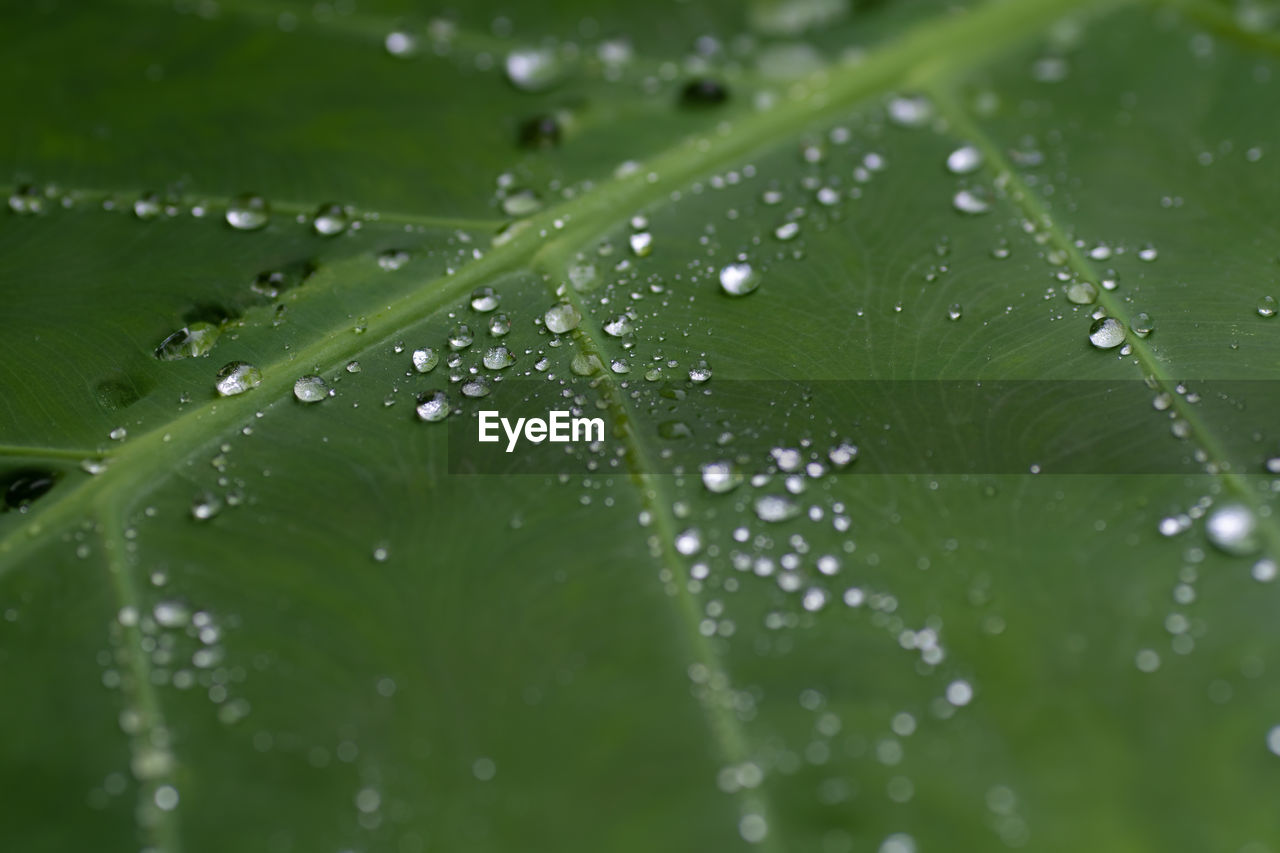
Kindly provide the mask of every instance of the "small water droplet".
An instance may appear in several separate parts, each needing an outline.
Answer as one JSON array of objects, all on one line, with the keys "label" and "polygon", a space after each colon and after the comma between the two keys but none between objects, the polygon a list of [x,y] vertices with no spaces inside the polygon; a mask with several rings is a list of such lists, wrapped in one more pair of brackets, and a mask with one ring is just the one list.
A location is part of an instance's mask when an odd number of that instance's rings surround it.
[{"label": "small water droplet", "polygon": [[158,360],[169,361],[207,355],[221,335],[221,328],[214,324],[203,322],[194,322],[166,337],[154,351],[154,355]]},{"label": "small water droplet", "polygon": [[34,215],[43,212],[44,198],[42,193],[35,187],[31,185],[24,185],[19,187],[9,196],[8,203],[11,212],[22,215]]},{"label": "small water droplet", "polygon": [[506,346],[499,345],[489,348],[483,357],[483,363],[486,368],[495,370],[504,369],[515,363],[515,359]]},{"label": "small water droplet", "polygon": [[483,313],[487,313],[496,309],[501,299],[492,287],[482,286],[474,290],[471,295],[470,304],[473,310]]},{"label": "small water droplet", "polygon": [[577,328],[581,321],[581,316],[576,307],[569,303],[561,303],[549,309],[544,316],[544,322],[548,330],[556,334],[563,334]]},{"label": "small water droplet", "polygon": [[1256,308],[1258,315],[1265,318],[1269,318],[1276,315],[1278,306],[1277,301],[1273,296],[1265,295],[1259,299]]},{"label": "small water droplet", "polygon": [[535,92],[544,90],[557,83],[561,73],[561,66],[554,52],[549,49],[528,47],[512,50],[505,58],[505,69],[508,80],[518,89],[528,92]]},{"label": "small water droplet", "polygon": [[347,230],[350,223],[350,216],[347,210],[342,205],[335,203],[328,203],[320,206],[316,211],[313,217],[313,228],[316,233],[322,236],[335,236]]},{"label": "small water droplet", "polygon": [[403,267],[410,259],[410,252],[398,249],[389,249],[380,253],[377,259],[378,266],[383,270],[388,271],[394,271]]},{"label": "small water droplet", "polygon": [[959,212],[971,215],[977,215],[989,212],[990,204],[986,199],[983,194],[976,190],[963,189],[957,192],[953,197],[953,207]]},{"label": "small water droplet", "polygon": [[420,419],[427,422],[438,422],[444,420],[452,410],[444,392],[440,391],[434,391],[419,395],[416,410],[417,414]]},{"label": "small water droplet", "polygon": [[480,376],[476,376],[469,379],[461,385],[461,389],[464,396],[472,398],[478,398],[488,396],[491,392],[491,386],[489,381],[486,377]]},{"label": "small water droplet", "polygon": [[719,280],[723,291],[730,296],[743,296],[754,292],[760,284],[760,277],[749,263],[739,262],[724,266],[719,273]]},{"label": "small water droplet", "polygon": [[974,146],[966,145],[956,149],[949,154],[946,161],[946,167],[950,173],[960,175],[969,174],[980,168],[983,160],[981,152]]},{"label": "small water droplet", "polygon": [[144,221],[153,219],[161,213],[162,205],[158,195],[154,192],[144,193],[134,204],[133,209],[134,215],[139,219]]},{"label": "small water droplet", "polygon": [[1154,329],[1154,322],[1150,315],[1144,312],[1136,313],[1131,319],[1130,329],[1137,337],[1142,338],[1148,337]]},{"label": "small water droplet", "polygon": [[1145,262],[1152,262],[1158,259],[1158,251],[1154,246],[1148,245],[1141,249],[1138,253],[1138,258]]},{"label": "small water droplet", "polygon": [[1098,292],[1096,286],[1090,282],[1084,281],[1075,281],[1066,286],[1065,292],[1067,299],[1074,304],[1083,305],[1093,304],[1097,300]]},{"label": "small water droplet", "polygon": [[630,247],[634,255],[638,257],[647,257],[652,252],[652,236],[650,232],[644,231],[630,235],[629,241]]},{"label": "small water droplet", "polygon": [[541,210],[543,206],[542,201],[534,191],[523,187],[510,193],[502,200],[502,208],[504,213],[509,216],[516,217],[528,216]]},{"label": "small water droplet", "polygon": [[624,314],[620,314],[605,322],[602,327],[606,334],[615,337],[624,337],[633,331],[630,318]]},{"label": "small water droplet", "polygon": [[243,194],[232,200],[228,206],[225,215],[226,222],[233,228],[246,231],[260,229],[268,223],[270,216],[270,208],[265,198],[256,194]]},{"label": "small water droplet", "polygon": [[1241,503],[1227,503],[1216,507],[1210,512],[1205,521],[1205,531],[1210,542],[1219,549],[1228,554],[1239,556],[1255,553],[1262,547],[1258,533],[1256,516],[1250,508]]},{"label": "small water droplet", "polygon": [[533,117],[521,123],[518,133],[518,142],[521,147],[533,149],[551,147],[558,145],[561,137],[561,125],[554,115],[545,114]]},{"label": "small water droplet", "polygon": [[703,537],[701,531],[696,528],[689,528],[676,535],[674,542],[674,546],[679,553],[685,556],[691,556],[695,555],[701,551],[703,547]]},{"label": "small water droplet", "polygon": [[450,348],[456,351],[470,347],[474,340],[474,335],[469,326],[465,324],[459,323],[452,328],[448,336],[448,340]]},{"label": "small water droplet", "polygon": [[688,375],[691,382],[697,384],[701,384],[709,381],[712,377],[712,369],[705,360],[701,360],[690,368]]},{"label": "small water droplet", "polygon": [[392,56],[400,58],[407,58],[416,53],[418,44],[417,39],[414,35],[403,31],[392,31],[386,35],[384,42],[385,50]]},{"label": "small water droplet", "polygon": [[701,474],[704,487],[712,493],[721,494],[729,492],[735,489],[742,483],[744,478],[741,472],[730,461],[717,461],[701,465]]},{"label": "small water droplet", "polygon": [[1124,342],[1126,335],[1124,327],[1118,320],[1110,317],[1105,317],[1097,320],[1091,325],[1089,332],[1089,339],[1091,344],[1100,349],[1109,349],[1119,346]]},{"label": "small water droplet", "polygon": [[224,397],[238,395],[258,386],[262,380],[261,370],[251,364],[241,361],[234,361],[227,364],[218,371],[215,387],[218,394]]},{"label": "small water droplet", "polygon": [[948,318],[953,321],[957,321],[961,319],[963,311],[962,306],[958,303],[953,303],[948,310]]},{"label": "small water droplet", "polygon": [[927,123],[933,117],[933,106],[928,100],[922,97],[895,97],[888,103],[888,112],[890,120],[895,124],[902,127],[917,128]]},{"label": "small water droplet", "polygon": [[781,522],[796,517],[800,512],[800,507],[789,497],[781,495],[767,495],[757,498],[754,504],[755,513],[760,520],[767,522]]},{"label": "small water droplet", "polygon": [[503,336],[510,332],[512,325],[510,318],[505,314],[497,314],[490,318],[488,327],[490,335],[497,337]]},{"label": "small water droplet", "polygon": [[792,221],[778,226],[774,232],[776,239],[786,242],[795,238],[800,233],[800,226],[798,222]]},{"label": "small water droplet", "polygon": [[296,399],[304,403],[313,403],[321,401],[330,395],[331,391],[327,383],[320,375],[307,375],[296,380],[293,390]]},{"label": "small water droplet", "polygon": [[193,499],[190,512],[193,518],[197,520],[207,520],[212,518],[220,512],[223,506],[222,499],[210,492],[202,492]]}]

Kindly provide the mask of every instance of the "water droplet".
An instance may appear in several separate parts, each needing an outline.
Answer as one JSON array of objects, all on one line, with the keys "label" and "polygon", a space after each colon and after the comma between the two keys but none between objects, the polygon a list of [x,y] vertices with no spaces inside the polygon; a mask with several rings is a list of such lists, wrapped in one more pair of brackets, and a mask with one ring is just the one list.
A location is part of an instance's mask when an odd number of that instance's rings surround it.
[{"label": "water droplet", "polygon": [[378,265],[382,270],[389,271],[394,271],[403,267],[410,259],[410,254],[408,251],[396,249],[388,249],[379,254],[377,261]]},{"label": "water droplet", "polygon": [[472,309],[478,312],[485,313],[491,312],[497,308],[500,298],[492,287],[482,286],[474,290],[471,295],[470,302]]},{"label": "water droplet", "polygon": [[194,322],[166,337],[154,351],[154,355],[157,359],[168,361],[207,355],[221,335],[221,327],[205,322]]},{"label": "water droplet", "polygon": [[969,704],[973,697],[973,689],[969,682],[962,680],[954,680],[946,687],[946,698],[949,703],[958,707]]},{"label": "water droplet", "polygon": [[749,263],[739,262],[727,265],[720,270],[719,279],[723,291],[730,296],[743,296],[751,293],[757,289],[760,283],[760,277]]},{"label": "water droplet", "polygon": [[154,219],[162,211],[162,207],[159,197],[156,193],[146,193],[136,200],[133,206],[134,215],[139,219],[144,221]]},{"label": "water droplet", "polygon": [[949,154],[946,161],[946,166],[949,172],[959,175],[970,174],[981,167],[983,160],[982,154],[975,146],[966,145],[956,149]]},{"label": "water droplet", "polygon": [[1097,300],[1098,292],[1096,286],[1090,282],[1084,281],[1075,281],[1066,286],[1065,292],[1067,299],[1074,304],[1083,305],[1093,304]]},{"label": "water droplet", "polygon": [[691,367],[688,374],[690,381],[696,384],[700,384],[709,381],[712,376],[712,370],[706,361],[700,361]]},{"label": "water droplet", "polygon": [[521,217],[530,215],[542,209],[543,203],[536,193],[530,189],[524,188],[509,193],[502,201],[502,209],[506,215],[514,217]]},{"label": "water droplet", "polygon": [[701,469],[702,481],[706,489],[712,493],[721,494],[729,492],[735,489],[742,483],[744,478],[741,472],[730,461],[719,461],[702,464]]},{"label": "water droplet", "polygon": [[577,309],[570,303],[561,303],[549,309],[544,316],[544,322],[548,330],[556,334],[562,334],[577,328],[581,321],[581,316]]},{"label": "water droplet", "polygon": [[17,214],[24,215],[34,215],[43,211],[44,197],[37,188],[31,185],[24,185],[19,187],[9,196],[8,203],[10,210]]},{"label": "water droplet", "polygon": [[520,48],[510,52],[505,59],[505,69],[508,80],[518,89],[529,92],[545,90],[555,84],[560,77],[561,67],[554,52],[550,49],[536,48]]},{"label": "water droplet", "polygon": [[1257,312],[1259,316],[1266,318],[1274,317],[1277,313],[1277,301],[1273,296],[1267,295],[1259,299],[1257,305]]},{"label": "water droplet", "polygon": [[413,55],[417,49],[417,38],[409,33],[401,31],[392,31],[385,36],[384,45],[387,53],[397,58],[407,58]]},{"label": "water droplet", "polygon": [[1124,342],[1126,335],[1124,327],[1119,321],[1110,317],[1105,317],[1097,320],[1091,325],[1089,332],[1089,339],[1092,345],[1100,349],[1109,349],[1119,346]]},{"label": "water droplet", "polygon": [[754,504],[755,513],[760,520],[767,522],[781,522],[796,517],[800,512],[800,507],[790,497],[779,495],[767,495],[757,498]]},{"label": "water droplet", "polygon": [[313,228],[316,233],[322,236],[335,236],[347,230],[350,223],[350,216],[347,210],[342,205],[335,203],[328,203],[320,206],[316,211],[313,217]]},{"label": "water droplet", "polygon": [[630,247],[634,255],[638,257],[646,257],[652,252],[652,234],[646,231],[631,234],[629,240]]},{"label": "water droplet", "polygon": [[696,528],[689,528],[676,535],[674,542],[674,546],[679,553],[685,556],[691,556],[695,555],[701,551],[703,547],[703,537],[701,531]]},{"label": "water droplet", "polygon": [[510,318],[505,314],[497,314],[490,318],[488,327],[490,335],[497,337],[503,336],[510,332],[512,325]]},{"label": "water droplet", "polygon": [[963,311],[962,306],[958,303],[953,303],[948,310],[948,318],[953,321],[958,321],[962,316]]},{"label": "water droplet", "polygon": [[414,351],[411,356],[413,365],[416,371],[420,373],[427,373],[434,369],[437,365],[439,361],[439,355],[435,349],[431,348],[422,348]]},{"label": "water droplet", "polygon": [[784,241],[789,241],[798,236],[800,230],[800,226],[798,222],[792,221],[783,224],[777,227],[774,233],[777,240]]},{"label": "water droplet", "polygon": [[743,840],[751,844],[757,844],[763,841],[768,835],[768,825],[764,815],[752,812],[742,816],[738,825],[739,833]]},{"label": "water droplet", "polygon": [[622,337],[628,335],[633,331],[630,318],[626,314],[621,314],[614,317],[603,324],[603,329],[606,334],[615,337]]},{"label": "water droplet", "polygon": [[515,359],[506,346],[495,346],[488,349],[483,357],[483,363],[486,368],[495,370],[504,369],[515,363]]},{"label": "water droplet", "polygon": [[845,441],[828,451],[828,457],[833,465],[839,469],[843,469],[857,460],[859,453],[858,447],[850,442]]},{"label": "water droplet", "polygon": [[895,124],[902,127],[915,128],[921,127],[932,118],[933,110],[932,104],[926,99],[922,97],[896,97],[890,100],[888,107],[889,118]]},{"label": "water droplet", "polygon": [[217,496],[210,492],[203,492],[194,497],[191,507],[191,516],[197,520],[208,520],[217,515],[223,507],[223,501]]},{"label": "water droplet", "polygon": [[470,347],[474,340],[474,335],[468,325],[460,323],[454,326],[449,333],[448,340],[451,349],[457,351]]},{"label": "water droplet", "polygon": [[345,368],[347,372],[353,374],[361,372],[361,366],[359,362],[354,360],[348,362]]},{"label": "water droplet", "polygon": [[977,215],[989,212],[990,204],[982,194],[975,190],[964,189],[957,192],[953,197],[953,207],[959,212],[971,215]]},{"label": "water droplet", "polygon": [[1206,535],[1214,546],[1226,553],[1239,556],[1255,553],[1260,549],[1261,543],[1257,528],[1257,519],[1251,508],[1239,503],[1227,503],[1214,508],[1207,517],[1205,524]]},{"label": "water droplet", "polygon": [[518,133],[518,142],[521,147],[533,149],[551,147],[558,145],[561,137],[561,127],[555,116],[545,114],[533,117],[521,123]]},{"label": "water droplet", "polygon": [[1144,312],[1140,312],[1132,317],[1130,325],[1130,329],[1138,338],[1145,338],[1149,336],[1154,329],[1154,322],[1150,315]]},{"label": "water droplet", "polygon": [[295,397],[303,403],[313,403],[321,401],[330,395],[331,391],[327,383],[320,375],[307,375],[296,380],[293,390]]},{"label": "water droplet", "polygon": [[1267,747],[1275,755],[1280,756],[1280,725],[1276,725],[1268,732],[1267,739]]},{"label": "water droplet", "polygon": [[270,216],[270,211],[268,203],[262,196],[254,194],[244,194],[232,200],[228,206],[225,215],[226,222],[233,228],[246,231],[260,229],[268,223]]},{"label": "water droplet", "polygon": [[669,440],[684,439],[692,436],[692,431],[689,426],[685,422],[677,420],[667,420],[659,423],[657,429],[658,434],[661,438]]},{"label": "water droplet", "polygon": [[686,107],[699,108],[719,105],[725,103],[729,96],[728,88],[722,83],[716,80],[708,78],[700,78],[688,82],[682,90],[680,98],[681,105]]},{"label": "water droplet", "polygon": [[1138,258],[1145,262],[1154,262],[1158,257],[1158,251],[1154,246],[1148,245],[1140,250],[1138,253]]},{"label": "water droplet", "polygon": [[419,395],[416,410],[417,414],[420,419],[427,422],[438,422],[444,420],[452,410],[443,391],[434,391]]},{"label": "water droplet", "polygon": [[123,427],[118,427],[111,430],[108,437],[113,440],[120,441],[124,440],[127,436],[127,430]]},{"label": "water droplet", "polygon": [[215,386],[218,394],[224,397],[238,395],[258,386],[262,380],[262,373],[257,367],[242,361],[234,361],[227,364],[218,372]]},{"label": "water droplet", "polygon": [[486,377],[480,376],[475,376],[463,383],[461,389],[464,396],[472,398],[478,398],[488,396],[491,392],[491,386],[489,381]]}]

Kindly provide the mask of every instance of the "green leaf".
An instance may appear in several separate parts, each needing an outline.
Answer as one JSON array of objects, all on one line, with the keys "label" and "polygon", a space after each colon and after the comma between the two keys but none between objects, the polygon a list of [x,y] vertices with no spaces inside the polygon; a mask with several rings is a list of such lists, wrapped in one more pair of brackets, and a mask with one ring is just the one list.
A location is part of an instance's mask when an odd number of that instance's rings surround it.
[{"label": "green leaf", "polygon": [[[1269,4],[1044,0],[617,4],[476,2],[448,15],[397,3],[39,3],[5,15],[0,159],[13,184],[0,228],[0,671],[5,850],[504,850],[1139,851],[1275,851],[1280,821],[1268,798],[1280,773],[1275,491],[1280,322],[1260,299],[1277,295],[1276,15]],[[474,439],[480,409],[530,416],[562,408],[607,422],[594,444],[481,448]],[[219,372],[242,362],[261,378],[241,394],[218,396]],[[1091,346],[1090,326],[1109,317],[1127,332],[1120,348]],[[451,414],[431,423],[416,408],[439,391]]]}]

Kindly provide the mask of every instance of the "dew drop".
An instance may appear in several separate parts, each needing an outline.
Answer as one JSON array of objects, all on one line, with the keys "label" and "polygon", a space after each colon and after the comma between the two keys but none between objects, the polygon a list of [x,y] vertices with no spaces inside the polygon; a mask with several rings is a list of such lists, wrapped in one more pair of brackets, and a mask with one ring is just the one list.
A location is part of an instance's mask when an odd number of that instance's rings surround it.
[{"label": "dew drop", "polygon": [[790,497],[779,495],[767,495],[757,498],[754,504],[755,513],[760,520],[767,522],[782,522],[796,517],[800,512],[800,508]]},{"label": "dew drop", "polygon": [[11,212],[22,215],[33,215],[38,214],[43,211],[44,200],[43,196],[37,188],[31,185],[24,185],[19,187],[9,196],[8,203]]},{"label": "dew drop", "polygon": [[158,195],[152,192],[143,195],[133,203],[133,214],[139,219],[144,221],[154,219],[162,211],[162,206]]},{"label": "dew drop", "polygon": [[953,207],[959,212],[971,215],[977,215],[989,212],[991,204],[977,191],[965,189],[957,192],[953,197]]},{"label": "dew drop", "polygon": [[313,215],[313,228],[316,233],[322,236],[335,236],[347,230],[350,223],[350,216],[348,212],[342,205],[335,203],[327,203],[320,206]]},{"label": "dew drop", "polygon": [[701,531],[696,528],[689,528],[676,535],[674,542],[674,546],[679,553],[685,556],[691,556],[695,555],[701,551],[703,547],[703,537]]},{"label": "dew drop", "polygon": [[953,321],[957,321],[961,319],[963,311],[962,306],[958,303],[953,303],[948,310],[948,318]]},{"label": "dew drop", "polygon": [[461,323],[454,326],[449,333],[448,340],[450,348],[455,351],[461,350],[471,346],[474,340],[474,335],[469,326]]},{"label": "dew drop", "polygon": [[652,248],[652,234],[646,231],[642,231],[630,235],[629,242],[631,250],[636,257],[646,257],[651,254]]},{"label": "dew drop", "polygon": [[190,512],[193,518],[197,520],[208,520],[217,515],[223,507],[223,501],[216,495],[210,492],[202,492],[193,499]]},{"label": "dew drop", "polygon": [[522,217],[531,215],[542,209],[543,205],[542,201],[532,189],[522,188],[509,193],[502,201],[502,209],[506,215],[514,217]]},{"label": "dew drop", "polygon": [[1251,508],[1239,503],[1227,503],[1214,508],[1207,517],[1205,524],[1206,535],[1211,543],[1220,550],[1228,554],[1239,556],[1255,553],[1262,547],[1257,528],[1257,519]]},{"label": "dew drop", "polygon": [[253,365],[242,361],[234,361],[227,364],[218,371],[215,387],[218,394],[225,397],[238,395],[258,386],[262,380],[261,371]]},{"label": "dew drop", "polygon": [[706,361],[700,361],[691,368],[688,373],[690,381],[696,384],[701,384],[709,381],[712,377],[712,370]]},{"label": "dew drop", "polygon": [[741,472],[730,461],[718,461],[702,464],[701,469],[701,476],[704,487],[709,491],[716,494],[725,494],[735,489],[742,483],[744,478]]},{"label": "dew drop", "polygon": [[947,170],[953,174],[960,175],[969,174],[980,168],[983,160],[981,153],[975,146],[966,145],[956,149],[949,154],[946,161]]},{"label": "dew drop", "polygon": [[556,334],[563,334],[577,328],[581,321],[581,316],[576,307],[569,303],[562,303],[547,310],[544,316],[544,322],[548,330]]},{"label": "dew drop", "polygon": [[498,346],[490,347],[483,356],[483,363],[486,368],[495,370],[504,369],[515,363],[515,359],[506,346]]},{"label": "dew drop", "polygon": [[497,337],[503,336],[510,332],[512,325],[510,318],[505,314],[497,314],[490,318],[488,328],[490,335]]},{"label": "dew drop", "polygon": [[392,31],[384,38],[384,46],[389,55],[399,58],[408,58],[417,52],[417,38],[409,33],[401,31]]},{"label": "dew drop", "polygon": [[410,252],[398,249],[389,249],[382,252],[378,255],[377,261],[379,268],[385,271],[394,271],[398,270],[407,264],[410,259]]},{"label": "dew drop", "polygon": [[438,422],[444,420],[449,415],[451,408],[443,391],[435,391],[420,395],[416,409],[417,416],[422,420],[428,422]]},{"label": "dew drop", "polygon": [[1110,317],[1097,319],[1091,326],[1089,332],[1089,339],[1091,344],[1100,349],[1109,349],[1119,346],[1124,342],[1126,335],[1123,325],[1117,320]]},{"label": "dew drop", "polygon": [[471,293],[470,304],[473,310],[483,313],[487,313],[496,309],[499,303],[499,297],[492,287],[484,286],[476,289]]},{"label": "dew drop", "polygon": [[798,222],[792,221],[780,225],[775,229],[774,234],[777,239],[784,242],[789,241],[797,237],[800,231],[800,226]]},{"label": "dew drop", "polygon": [[207,355],[221,335],[221,328],[211,323],[203,322],[194,322],[166,337],[154,351],[154,357],[164,361],[170,361]]},{"label": "dew drop", "polygon": [[1097,300],[1098,292],[1096,286],[1090,282],[1084,281],[1079,281],[1070,283],[1066,288],[1065,293],[1068,300],[1074,304],[1081,305],[1093,304]]},{"label": "dew drop", "polygon": [[895,124],[902,127],[915,128],[921,127],[930,120],[933,114],[932,104],[926,99],[922,97],[895,97],[888,103],[888,112],[890,120]]},{"label": "dew drop", "polygon": [[1149,336],[1154,329],[1154,323],[1150,315],[1144,312],[1140,312],[1132,317],[1130,325],[1130,329],[1138,338],[1145,338]]},{"label": "dew drop", "polygon": [[327,383],[320,375],[307,375],[296,380],[293,390],[295,396],[300,402],[307,403],[320,402],[330,395],[331,391]]},{"label": "dew drop", "polygon": [[491,386],[489,381],[486,377],[480,376],[475,376],[463,383],[461,390],[464,396],[471,398],[479,398],[487,396],[491,393]]},{"label": "dew drop", "polygon": [[270,211],[268,203],[262,196],[255,194],[243,194],[232,200],[228,206],[225,215],[226,222],[234,229],[247,231],[260,229],[268,223],[270,216]]},{"label": "dew drop", "polygon": [[505,70],[507,78],[517,89],[528,92],[537,92],[549,88],[557,82],[561,73],[561,68],[555,54],[550,49],[534,48],[519,48],[508,53],[505,60]]},{"label": "dew drop", "polygon": [[1256,309],[1258,315],[1265,318],[1274,317],[1277,313],[1277,301],[1273,296],[1267,295],[1259,298]]},{"label": "dew drop", "polygon": [[760,277],[749,263],[740,262],[727,265],[719,271],[719,280],[723,291],[730,296],[743,296],[754,292],[760,284]]}]

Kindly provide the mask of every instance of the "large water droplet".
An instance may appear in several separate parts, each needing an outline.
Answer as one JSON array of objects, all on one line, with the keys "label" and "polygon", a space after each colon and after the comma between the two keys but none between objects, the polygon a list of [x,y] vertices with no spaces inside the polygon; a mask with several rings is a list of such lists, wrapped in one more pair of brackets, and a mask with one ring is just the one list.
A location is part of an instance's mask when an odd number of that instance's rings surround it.
[{"label": "large water droplet", "polygon": [[570,303],[562,303],[551,308],[544,314],[544,322],[548,330],[556,334],[562,334],[577,328],[581,321],[581,316],[577,309]]},{"label": "large water droplet", "polygon": [[1205,524],[1206,535],[1213,545],[1228,554],[1240,556],[1255,553],[1260,549],[1261,543],[1258,533],[1256,516],[1250,508],[1241,503],[1227,503],[1214,508],[1207,517]]},{"label": "large water droplet", "polygon": [[221,334],[220,327],[211,323],[194,322],[166,337],[153,353],[157,359],[168,361],[207,355]]},{"label": "large water droplet", "polygon": [[1067,299],[1074,304],[1083,305],[1091,304],[1096,301],[1098,294],[1096,286],[1089,282],[1085,281],[1073,282],[1067,286],[1065,291]]},{"label": "large water droplet", "polygon": [[1124,327],[1118,320],[1110,317],[1105,317],[1097,320],[1091,325],[1089,332],[1089,339],[1092,345],[1100,349],[1109,349],[1119,346],[1124,342],[1126,335]]},{"label": "large water droplet", "polygon": [[303,403],[313,403],[321,401],[330,395],[331,391],[327,383],[320,375],[307,375],[296,380],[293,391],[296,398]]},{"label": "large water droplet", "polygon": [[506,346],[498,346],[490,347],[483,356],[483,363],[486,368],[497,370],[504,369],[515,363],[515,359]]},{"label": "large water droplet", "polygon": [[1134,315],[1131,320],[1130,329],[1137,337],[1142,338],[1148,337],[1154,329],[1154,322],[1151,316],[1143,311]]},{"label": "large water droplet", "polygon": [[449,334],[448,341],[451,349],[457,351],[470,347],[474,340],[474,335],[469,326],[465,324],[459,323],[452,328]]},{"label": "large water droplet", "polygon": [[749,263],[739,262],[727,265],[720,270],[719,279],[723,291],[730,296],[743,296],[751,293],[757,289],[760,283],[760,277]]},{"label": "large water droplet", "polygon": [[438,422],[444,420],[449,415],[451,408],[443,391],[434,391],[420,395],[416,409],[417,416],[422,420],[428,422]]},{"label": "large water droplet", "polygon": [[254,194],[244,194],[232,200],[225,213],[225,220],[232,227],[238,230],[255,230],[263,227],[268,223],[270,216],[270,211],[268,203],[262,196]]},{"label": "large water droplet", "polygon": [[347,230],[350,223],[350,216],[348,212],[342,205],[335,203],[329,203],[319,206],[313,217],[313,228],[316,233],[323,236],[335,236]]},{"label": "large water droplet", "polygon": [[262,380],[261,371],[253,365],[242,361],[232,361],[218,371],[215,387],[218,394],[224,397],[238,395],[258,386]]},{"label": "large water droplet", "polygon": [[738,487],[743,481],[743,475],[731,461],[717,461],[701,465],[701,471],[702,481],[706,489],[712,493],[721,494],[729,492]]},{"label": "large water droplet", "polygon": [[471,295],[470,302],[472,309],[478,312],[485,313],[495,310],[499,304],[500,298],[492,287],[482,286],[474,290]]},{"label": "large water droplet", "polygon": [[982,165],[982,154],[975,146],[966,145],[952,151],[947,158],[946,165],[949,172],[959,175],[968,174],[977,170]]}]

